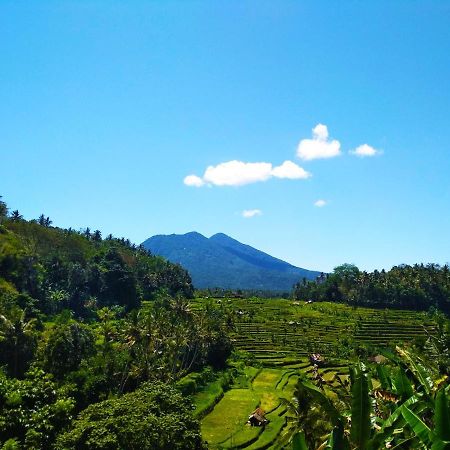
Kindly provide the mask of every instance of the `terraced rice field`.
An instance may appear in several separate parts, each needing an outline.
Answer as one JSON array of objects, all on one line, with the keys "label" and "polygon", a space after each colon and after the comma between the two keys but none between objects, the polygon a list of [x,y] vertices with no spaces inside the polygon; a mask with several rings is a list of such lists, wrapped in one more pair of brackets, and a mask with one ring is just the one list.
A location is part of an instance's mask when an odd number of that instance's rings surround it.
[{"label": "terraced rice field", "polygon": [[[433,332],[433,327],[428,320],[426,313],[400,310],[380,310],[368,308],[355,308],[340,304],[330,303],[316,303],[311,304],[284,299],[253,299],[232,299],[208,300],[218,303],[232,315],[234,326],[233,338],[236,348],[250,352],[258,360],[269,366],[278,365],[284,360],[282,366],[314,352],[338,356],[348,343],[367,345],[375,347],[383,347],[422,338]],[[197,299],[195,303],[198,308],[204,300]]]},{"label": "terraced rice field", "polygon": [[[321,353],[333,363],[319,370],[331,390],[348,379],[348,362],[344,356],[340,356],[347,346],[363,344],[379,348],[426,337],[428,333],[433,333],[433,326],[427,320],[427,314],[409,311],[379,310],[364,308],[354,308],[339,304],[327,303],[310,304],[283,299],[197,299],[193,304],[193,308],[202,308],[205,301],[214,302],[222,307],[233,320],[233,338],[236,348],[248,352],[254,359],[255,367],[246,368],[247,380],[239,383],[237,387],[217,396],[217,390],[207,388],[194,399],[198,405],[210,402],[209,413],[199,415],[202,419],[202,433],[210,449],[282,449],[282,437],[288,430],[287,411],[279,399],[292,397],[300,372],[310,376],[313,369],[308,358],[311,353]],[[245,423],[257,406],[265,410],[270,423],[264,427],[251,427]]]},{"label": "terraced rice field", "polygon": [[[263,368],[258,371],[256,376],[249,380],[247,388],[233,388],[225,393],[209,414],[202,419],[202,434],[210,449],[279,449],[283,448],[281,441],[289,426],[287,408],[281,403],[281,398],[291,399],[293,394],[300,372],[310,373],[313,369],[307,360],[302,360],[303,369],[297,369]],[[348,377],[346,367],[329,367],[320,371],[322,375],[334,385],[339,385],[337,376],[344,380]],[[269,422],[265,427],[252,427],[246,424],[249,415],[254,411],[257,406],[263,409]]]}]

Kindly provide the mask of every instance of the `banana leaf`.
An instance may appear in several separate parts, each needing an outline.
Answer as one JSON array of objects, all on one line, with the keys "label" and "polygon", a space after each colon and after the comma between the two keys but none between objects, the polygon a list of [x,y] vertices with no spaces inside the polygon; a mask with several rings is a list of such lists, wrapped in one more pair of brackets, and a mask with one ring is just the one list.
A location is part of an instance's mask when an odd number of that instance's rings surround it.
[{"label": "banana leaf", "polygon": [[450,414],[449,403],[444,389],[441,389],[436,393],[435,404],[434,422],[435,426],[435,434],[441,439],[445,441],[450,441]]},{"label": "banana leaf", "polygon": [[376,369],[378,378],[380,382],[382,389],[387,390],[391,390],[392,388],[391,382],[390,379],[390,374],[386,365],[377,364]]},{"label": "banana leaf", "polygon": [[365,450],[370,437],[371,426],[370,417],[371,404],[369,396],[369,391],[368,380],[363,365],[361,365],[354,371],[354,382],[352,386],[352,418],[350,434],[351,441],[354,443],[359,450]]},{"label": "banana leaf", "polygon": [[450,450],[450,442],[448,441],[443,441],[438,438],[437,437],[434,441],[432,447],[431,445],[431,450]]},{"label": "banana leaf", "polygon": [[427,448],[431,448],[433,438],[433,434],[430,428],[413,412],[406,406],[400,406],[401,412],[407,423],[411,428],[416,436],[418,436],[420,440]]},{"label": "banana leaf", "polygon": [[399,366],[395,377],[393,380],[395,387],[396,394],[400,396],[402,400],[404,400],[411,397],[414,393],[413,387],[403,368]]},{"label": "banana leaf", "polygon": [[303,432],[299,432],[294,435],[292,443],[292,450],[308,450],[308,447],[306,443],[305,437]]},{"label": "banana leaf", "polygon": [[329,417],[333,425],[338,427],[341,426],[343,427],[343,423],[344,421],[342,416],[330,400],[321,390],[314,385],[307,381],[299,381],[314,400],[322,407]]},{"label": "banana leaf", "polygon": [[344,433],[344,427],[335,427],[332,432],[329,439],[327,444],[326,449],[331,450],[350,450],[350,445],[347,438]]},{"label": "banana leaf", "polygon": [[[375,433],[374,437],[369,442],[368,449],[373,450],[378,450],[383,447],[382,443],[395,437],[397,430],[402,429],[407,425],[407,423],[403,416],[401,407],[399,406],[394,411],[381,425],[382,429]],[[410,405],[410,409],[416,414],[420,414],[429,408],[428,404],[419,400],[421,398],[415,395],[402,404],[407,406]]]},{"label": "banana leaf", "polygon": [[401,348],[397,346],[396,348],[397,352],[401,355],[406,362],[408,367],[417,381],[418,381],[425,391],[429,396],[434,386],[434,384],[430,372],[420,361],[416,361],[407,350]]}]

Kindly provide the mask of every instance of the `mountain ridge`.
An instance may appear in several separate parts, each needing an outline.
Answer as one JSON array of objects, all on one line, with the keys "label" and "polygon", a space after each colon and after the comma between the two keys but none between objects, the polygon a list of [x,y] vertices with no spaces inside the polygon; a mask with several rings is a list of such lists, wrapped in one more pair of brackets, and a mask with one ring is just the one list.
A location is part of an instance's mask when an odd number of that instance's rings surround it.
[{"label": "mountain ridge", "polygon": [[217,233],[208,238],[194,230],[184,234],[156,235],[149,238],[141,244],[153,253],[164,257],[172,262],[181,264],[191,275],[195,288],[216,288],[254,290],[262,290],[278,292],[287,292],[291,290],[293,285],[303,278],[312,279],[316,278],[320,272],[297,267],[282,260],[241,242],[223,233]]}]

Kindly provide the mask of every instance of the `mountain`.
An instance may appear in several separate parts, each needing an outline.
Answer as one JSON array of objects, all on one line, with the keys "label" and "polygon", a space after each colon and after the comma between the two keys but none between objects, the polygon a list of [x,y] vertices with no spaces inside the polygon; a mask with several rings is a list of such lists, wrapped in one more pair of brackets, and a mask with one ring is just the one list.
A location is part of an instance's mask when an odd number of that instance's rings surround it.
[{"label": "mountain", "polygon": [[156,235],[143,242],[143,246],[154,254],[162,256],[172,262],[180,264],[189,271],[196,288],[220,288],[261,290],[284,292],[291,290],[294,284],[303,278],[313,279],[321,273],[297,267],[238,241],[222,233],[219,233],[207,238],[196,231],[181,235]]}]

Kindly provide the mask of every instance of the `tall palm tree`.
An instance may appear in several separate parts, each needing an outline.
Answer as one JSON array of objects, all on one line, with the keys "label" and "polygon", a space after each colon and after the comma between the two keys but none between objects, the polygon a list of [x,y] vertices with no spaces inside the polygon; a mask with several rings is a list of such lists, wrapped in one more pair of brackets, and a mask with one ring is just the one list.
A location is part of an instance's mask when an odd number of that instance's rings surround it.
[{"label": "tall palm tree", "polygon": [[23,216],[20,214],[18,210],[14,210],[11,214],[10,219],[15,222],[23,220]]},{"label": "tall palm tree", "polygon": [[0,343],[3,348],[2,352],[10,369],[12,376],[16,377],[22,374],[25,369],[27,361],[31,357],[35,347],[35,331],[36,319],[34,318],[27,320],[26,313],[18,308],[11,311],[9,317],[0,313]]}]

